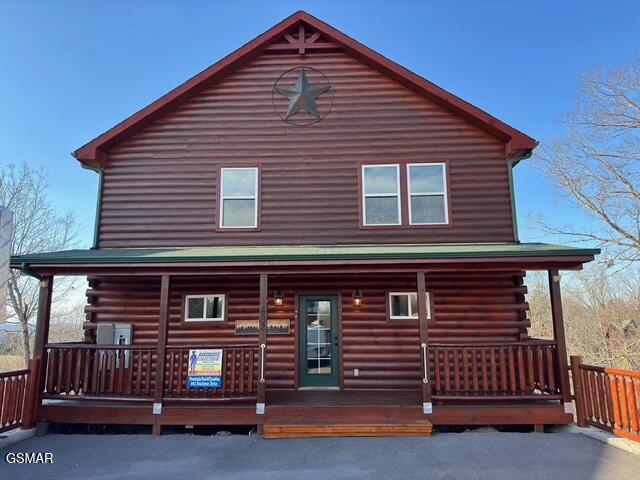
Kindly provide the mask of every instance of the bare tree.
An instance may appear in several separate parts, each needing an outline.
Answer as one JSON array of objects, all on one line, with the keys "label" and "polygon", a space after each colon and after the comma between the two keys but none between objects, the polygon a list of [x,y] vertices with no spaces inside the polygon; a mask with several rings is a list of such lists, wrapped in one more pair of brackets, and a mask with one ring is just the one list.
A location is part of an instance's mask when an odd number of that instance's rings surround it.
[{"label": "bare tree", "polygon": [[538,151],[537,158],[545,173],[553,180],[561,195],[565,196],[584,212],[590,220],[589,225],[576,228],[551,225],[547,222],[540,222],[547,233],[571,236],[579,241],[595,242],[605,249],[610,262],[624,266],[640,261],[640,57],[624,67],[610,69],[599,68],[583,76],[575,107],[563,120],[566,131],[564,137],[545,142]]},{"label": "bare tree", "polygon": [[[9,164],[0,168],[0,203],[14,212],[12,255],[62,250],[74,247],[78,231],[77,224],[73,214],[60,215],[47,197],[48,186],[46,173],[43,169],[36,170],[24,164],[19,167]],[[35,279],[16,270],[11,270],[9,279],[8,296],[9,318],[16,317],[22,326],[22,353],[26,364],[31,355],[30,334],[33,329],[33,322],[37,308],[38,292],[38,283]],[[73,287],[73,280],[64,280],[54,289],[56,301],[63,300],[70,292]]]}]

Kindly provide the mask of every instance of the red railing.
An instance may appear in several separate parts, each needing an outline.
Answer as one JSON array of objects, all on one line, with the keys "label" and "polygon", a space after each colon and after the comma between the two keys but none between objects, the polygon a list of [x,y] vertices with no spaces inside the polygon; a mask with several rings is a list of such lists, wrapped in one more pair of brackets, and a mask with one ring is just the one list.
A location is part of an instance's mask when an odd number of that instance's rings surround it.
[{"label": "red railing", "polygon": [[556,343],[552,341],[534,340],[525,342],[498,344],[453,344],[429,343],[433,395],[433,399],[460,400],[508,400],[512,399],[529,400],[558,400],[562,398],[561,385],[556,358]]},{"label": "red railing", "polygon": [[571,357],[571,365],[576,405],[576,413],[578,425],[583,426],[589,425],[640,442],[640,372],[601,367],[582,364],[581,357]]},{"label": "red railing", "polygon": [[45,346],[44,360],[46,368],[42,398],[61,398],[88,399],[109,397],[116,400],[120,399],[129,400],[153,398],[155,387],[156,346],[116,346],[81,344],[50,344]]},{"label": "red railing", "polygon": [[[254,344],[242,344],[238,345],[198,346],[189,345],[185,346],[166,346],[166,354],[164,394],[165,399],[241,400],[255,400],[257,393],[258,365],[258,346]],[[223,350],[223,375],[221,388],[217,389],[209,388],[187,389],[187,375],[190,349],[216,349],[217,347]]]},{"label": "red railing", "polygon": [[[156,398],[157,347],[153,345],[100,345],[72,344],[45,344],[45,367],[42,393],[41,397],[47,399],[104,399],[130,401],[139,400],[146,401]],[[163,397],[168,400],[255,400],[257,388],[258,345],[215,345],[197,346],[187,345],[183,346],[166,346]],[[207,388],[187,389],[188,358],[190,349],[210,349],[223,348],[223,381],[220,389]]]},{"label": "red railing", "polygon": [[39,358],[29,360],[29,369],[0,373],[0,433],[20,427],[31,428],[33,423],[33,418],[35,402],[35,381],[34,376],[38,373]]}]

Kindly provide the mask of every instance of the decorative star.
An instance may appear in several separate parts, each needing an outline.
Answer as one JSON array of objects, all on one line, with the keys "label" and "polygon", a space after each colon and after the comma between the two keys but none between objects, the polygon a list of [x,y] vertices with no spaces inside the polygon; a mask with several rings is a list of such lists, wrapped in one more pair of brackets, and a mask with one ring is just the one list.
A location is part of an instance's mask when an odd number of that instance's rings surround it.
[{"label": "decorative star", "polygon": [[296,81],[295,86],[291,89],[276,87],[277,93],[289,98],[289,105],[285,120],[293,116],[302,110],[310,114],[316,118],[320,118],[320,113],[318,110],[315,100],[332,87],[330,85],[322,86],[310,86],[303,68],[300,73]]}]

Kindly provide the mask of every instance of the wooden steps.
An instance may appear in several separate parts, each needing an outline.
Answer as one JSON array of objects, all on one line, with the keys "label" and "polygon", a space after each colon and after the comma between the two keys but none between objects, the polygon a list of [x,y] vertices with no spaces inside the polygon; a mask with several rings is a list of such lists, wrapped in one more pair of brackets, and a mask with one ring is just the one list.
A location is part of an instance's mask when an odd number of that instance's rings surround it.
[{"label": "wooden steps", "polygon": [[432,423],[426,419],[397,421],[391,420],[354,420],[346,418],[338,419],[325,419],[320,422],[316,419],[303,420],[299,419],[282,419],[266,419],[263,428],[264,438],[290,438],[325,437],[354,437],[397,436],[420,436],[427,437],[432,435]]}]

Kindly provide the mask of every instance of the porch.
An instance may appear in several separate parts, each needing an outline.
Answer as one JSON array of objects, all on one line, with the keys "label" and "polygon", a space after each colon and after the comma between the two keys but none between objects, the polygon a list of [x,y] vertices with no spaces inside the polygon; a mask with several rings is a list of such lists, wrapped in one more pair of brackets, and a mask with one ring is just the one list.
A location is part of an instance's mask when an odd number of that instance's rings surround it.
[{"label": "porch", "polygon": [[[257,414],[256,407],[260,382],[260,349],[256,344],[166,346],[163,385],[159,395],[157,349],[155,345],[109,346],[82,344],[46,344],[42,367],[42,387],[37,417],[59,423],[148,424],[158,429],[163,425],[264,425],[266,435],[275,437],[274,428],[282,430],[285,426],[306,425],[305,433],[320,436],[341,431],[330,427],[351,425],[351,436],[357,428],[369,427],[368,433],[402,431],[406,434],[430,433],[432,425],[535,424],[564,424],[572,422],[572,415],[564,409],[561,374],[557,359],[555,341],[532,340],[526,342],[486,345],[430,344],[429,365],[432,412],[424,412],[423,390],[380,390],[364,389],[342,390],[265,390],[265,414]],[[223,348],[223,381],[220,389],[187,389],[188,354],[191,348]],[[163,398],[160,413],[154,412],[153,405],[158,397]],[[285,429],[286,436],[292,436],[291,430]]]},{"label": "porch", "polygon": [[[298,260],[243,260],[209,258],[209,263],[190,257],[169,263],[118,252],[123,258],[105,258],[106,252],[88,253],[87,257],[20,261],[20,267],[41,278],[36,350],[39,364],[36,418],[54,422],[136,424],[152,425],[157,434],[163,425],[277,425],[304,420],[307,425],[326,426],[337,422],[393,428],[439,425],[528,424],[570,423],[572,419],[558,269],[577,269],[593,256],[582,251],[553,254],[521,248],[505,253],[502,245],[486,259],[487,251],[454,253],[445,258],[425,245],[413,252],[398,251],[383,255],[337,259],[332,252]],[[115,321],[137,325],[132,345],[100,345],[91,342],[55,344],[47,343],[53,275],[84,274],[90,276],[88,326]],[[340,321],[331,327],[332,361],[329,371],[336,372],[330,390],[304,390],[306,338],[311,324],[303,316],[303,297],[331,296]],[[554,331],[554,340],[534,340],[527,336],[524,272],[531,269],[548,269]],[[221,284],[234,300],[229,320],[213,326],[184,324],[184,297],[190,293],[222,292]],[[220,388],[188,388],[189,353],[195,349],[222,349],[222,375]],[[417,316],[397,321],[389,318],[389,292],[415,292]],[[270,319],[287,320],[286,336],[267,332]],[[237,330],[239,320],[255,319],[255,331],[245,336]]]}]

